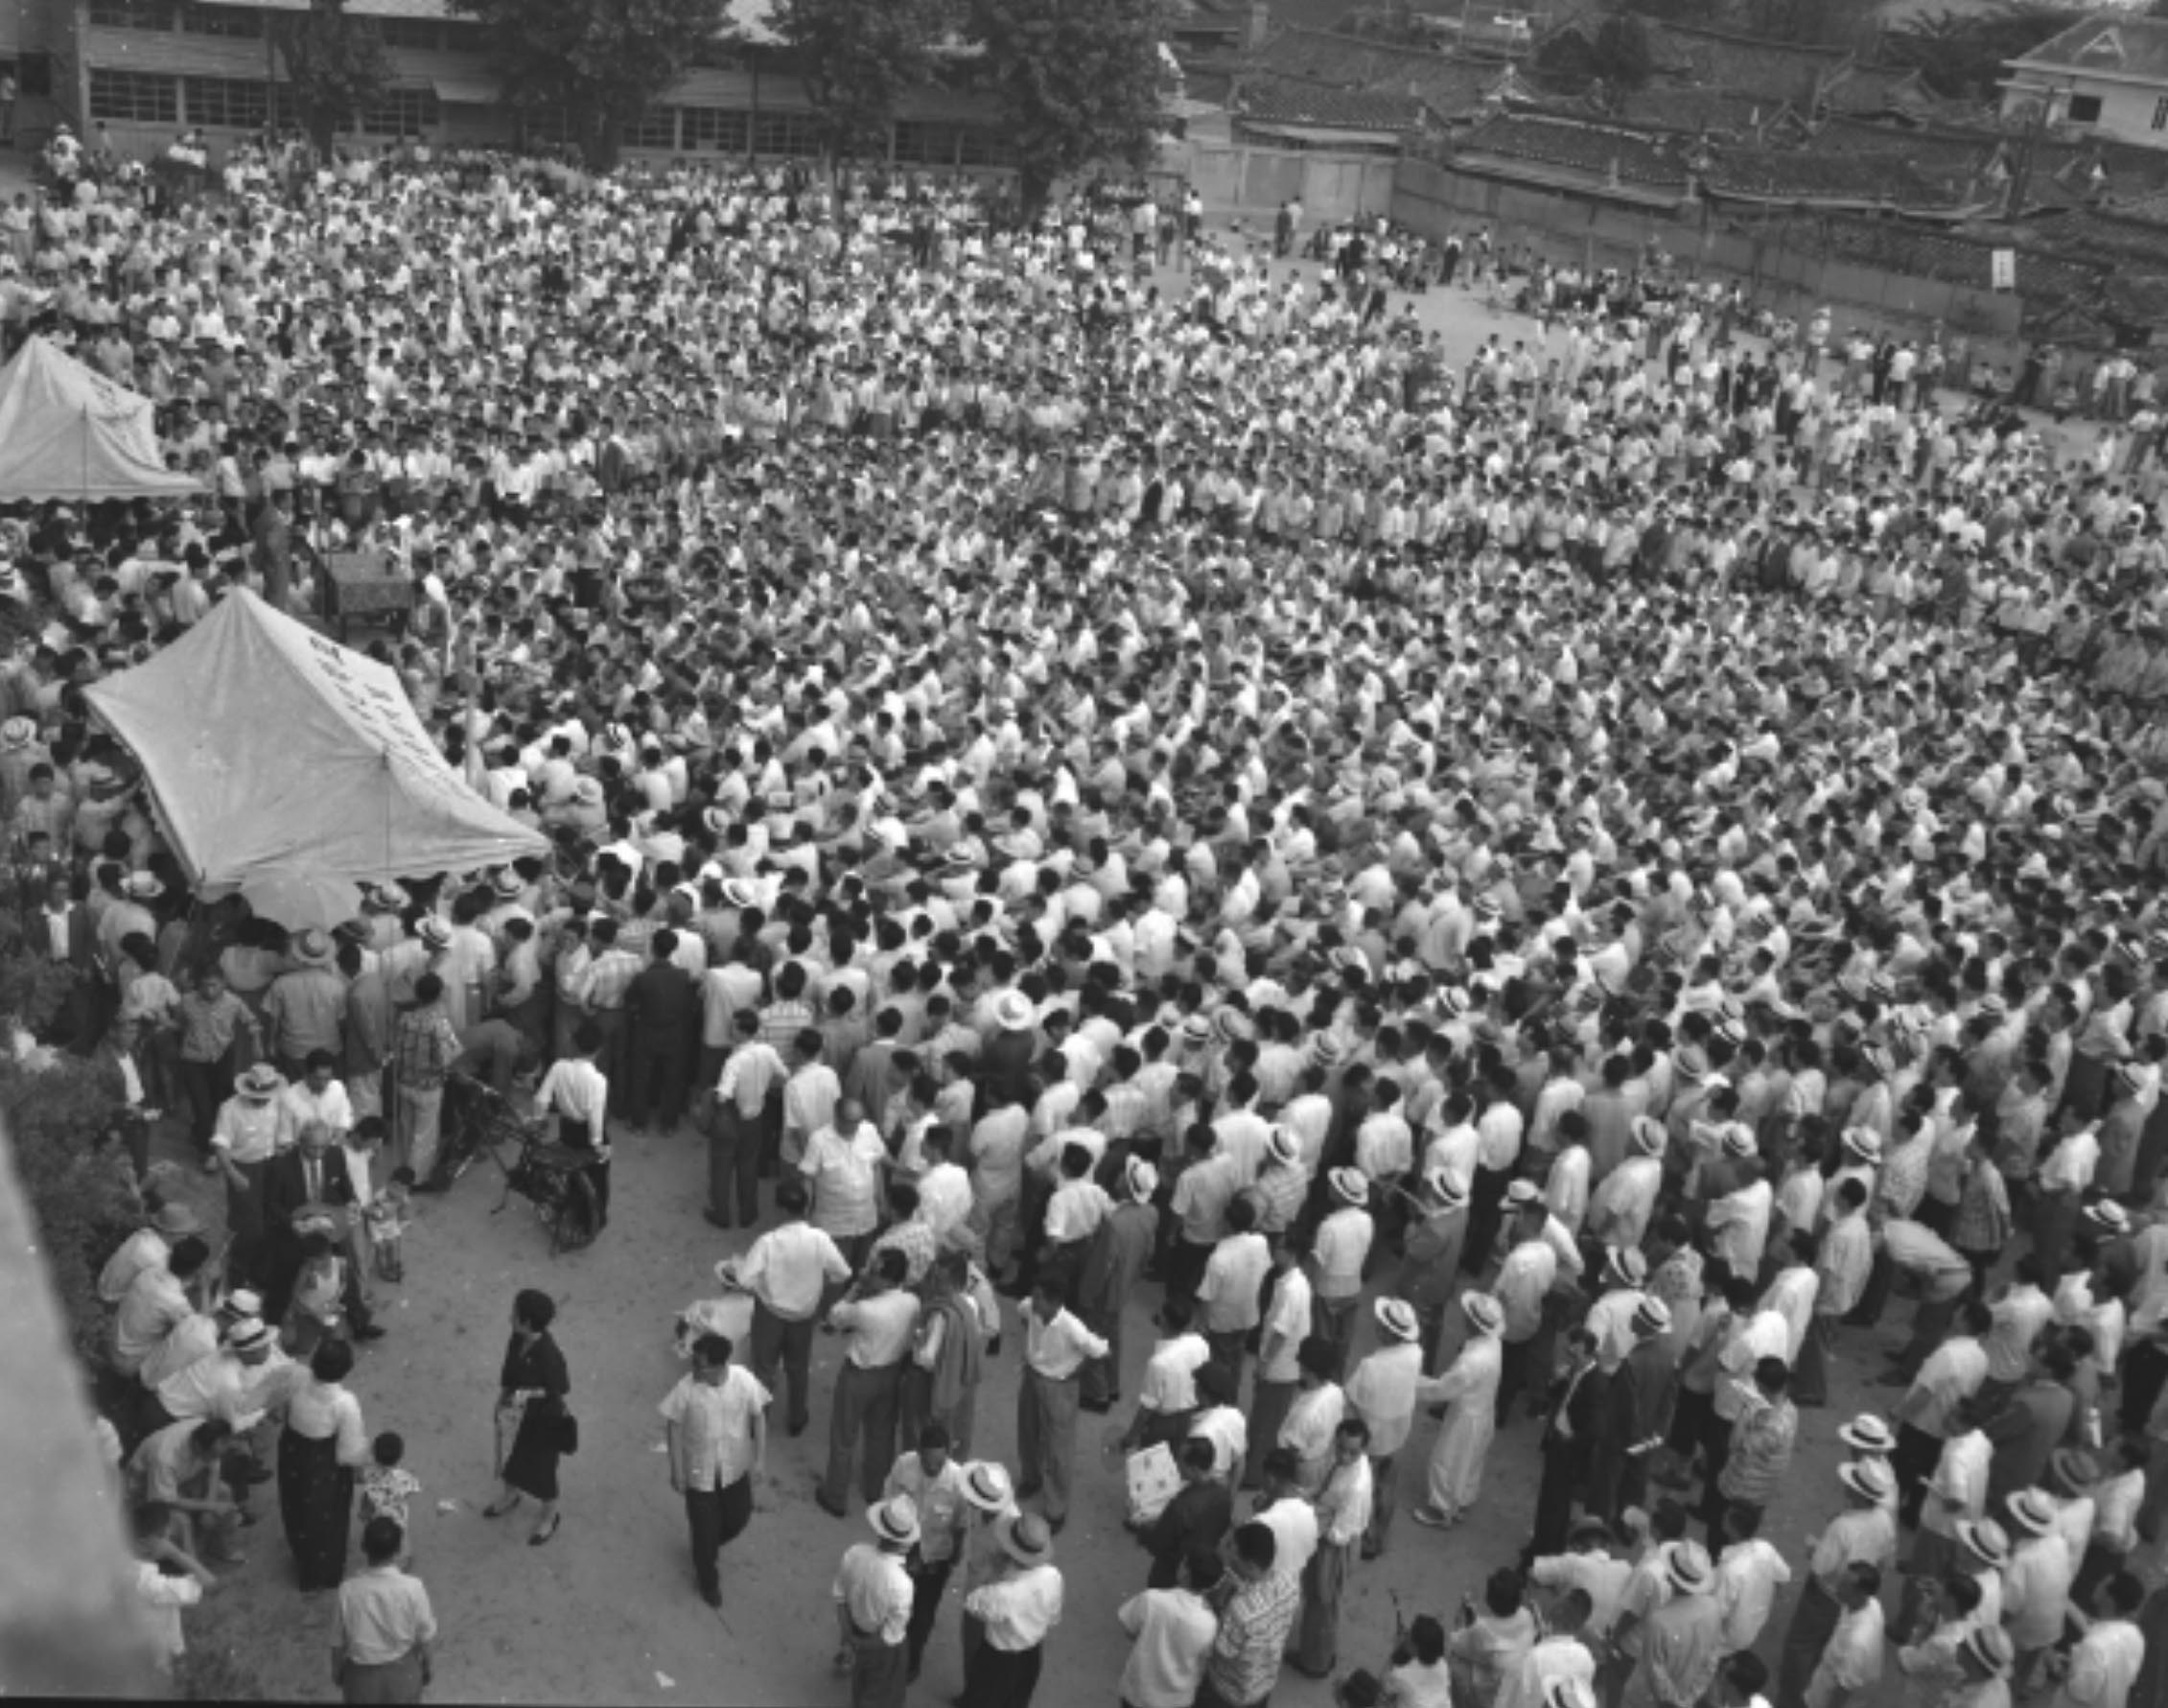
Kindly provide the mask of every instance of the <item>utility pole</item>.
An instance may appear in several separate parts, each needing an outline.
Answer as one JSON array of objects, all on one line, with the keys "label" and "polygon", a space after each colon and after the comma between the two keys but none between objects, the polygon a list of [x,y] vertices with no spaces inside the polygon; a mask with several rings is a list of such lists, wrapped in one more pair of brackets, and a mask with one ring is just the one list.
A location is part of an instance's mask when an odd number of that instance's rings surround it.
[{"label": "utility pole", "polygon": [[2020,150],[2017,164],[2012,175],[2004,215],[2005,222],[2015,223],[2021,218],[2026,195],[2034,168],[2036,152],[2048,128],[2058,93],[2068,93],[2044,87],[2037,103]]}]

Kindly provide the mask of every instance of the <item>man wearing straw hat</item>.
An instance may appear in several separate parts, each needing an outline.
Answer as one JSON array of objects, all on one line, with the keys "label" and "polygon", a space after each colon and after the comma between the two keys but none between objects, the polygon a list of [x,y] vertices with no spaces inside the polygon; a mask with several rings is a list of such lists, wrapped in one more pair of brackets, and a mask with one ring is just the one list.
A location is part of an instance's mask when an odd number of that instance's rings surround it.
[{"label": "man wearing straw hat", "polygon": [[907,1688],[907,1635],[915,1591],[904,1561],[921,1535],[916,1509],[909,1497],[899,1495],[876,1504],[867,1513],[874,1540],[852,1545],[846,1553],[830,1591],[836,1606],[840,1645],[836,1666],[851,1677],[851,1708],[901,1708]]},{"label": "man wearing straw hat", "polygon": [[1032,1512],[1016,1512],[996,1521],[995,1533],[1003,1558],[998,1578],[968,1595],[965,1610],[981,1623],[985,1638],[967,1665],[963,1708],[1028,1708],[1040,1675],[1045,1639],[1061,1616],[1064,1587],[1061,1574],[1053,1562],[1053,1544],[1047,1523]]},{"label": "man wearing straw hat", "polygon": [[1810,1544],[1807,1578],[1784,1637],[1778,1687],[1778,1708],[1802,1708],[1807,1685],[1845,1609],[1840,1595],[1848,1569],[1859,1563],[1883,1571],[1895,1566],[1898,1529],[1886,1504],[1895,1491],[1895,1480],[1884,1461],[1869,1460],[1843,1464],[1836,1473],[1848,1496],[1847,1509],[1837,1514]]}]

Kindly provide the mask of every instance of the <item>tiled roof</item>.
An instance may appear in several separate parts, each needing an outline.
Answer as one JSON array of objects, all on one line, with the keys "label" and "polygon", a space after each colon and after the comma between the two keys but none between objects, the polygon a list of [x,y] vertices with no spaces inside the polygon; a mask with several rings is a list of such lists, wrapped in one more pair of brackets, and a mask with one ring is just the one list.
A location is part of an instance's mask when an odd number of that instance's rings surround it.
[{"label": "tiled roof", "polygon": [[1423,102],[1410,96],[1364,90],[1344,89],[1294,78],[1263,76],[1244,80],[1234,99],[1234,112],[1243,119],[1269,124],[1302,125],[1333,129],[1400,132],[1422,129],[1426,111]]},{"label": "tiled roof", "polygon": [[1443,57],[1395,45],[1308,28],[1280,29],[1245,59],[1246,66],[1261,71],[1299,76],[1343,87],[1364,87],[1395,75],[1408,76],[1413,67],[1443,61]]},{"label": "tiled roof", "polygon": [[2011,62],[2016,66],[2096,72],[2168,82],[2168,21],[2119,15],[2095,15],[2071,26]]},{"label": "tiled roof", "polygon": [[1247,70],[1348,90],[1412,97],[1447,119],[1462,119],[1478,111],[1505,70],[1498,61],[1457,58],[1318,31],[1293,29],[1280,31],[1244,61]]},{"label": "tiled roof", "polygon": [[1750,135],[1775,119],[1785,104],[1769,96],[1733,89],[1649,86],[1627,92],[1604,112],[1619,122],[1686,135]]},{"label": "tiled roof", "polygon": [[1688,177],[1683,150],[1648,133],[1533,115],[1500,114],[1482,122],[1461,136],[1455,152],[1480,154],[1571,170],[1604,180],[1615,171],[1620,182],[1685,193]]},{"label": "tiled roof", "polygon": [[1817,153],[1800,151],[1731,147],[1716,151],[1705,180],[1712,192],[1778,199],[1879,204],[1926,210],[1953,210],[1962,205],[1961,194],[1914,171],[1904,159],[1895,153]]}]

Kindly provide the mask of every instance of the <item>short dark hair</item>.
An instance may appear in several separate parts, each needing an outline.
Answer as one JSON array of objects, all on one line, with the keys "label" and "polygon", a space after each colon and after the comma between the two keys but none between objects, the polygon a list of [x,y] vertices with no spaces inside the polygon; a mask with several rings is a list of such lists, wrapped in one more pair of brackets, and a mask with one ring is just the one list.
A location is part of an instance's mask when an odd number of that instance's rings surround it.
[{"label": "short dark hair", "polygon": [[704,1366],[712,1367],[728,1364],[734,1350],[734,1344],[728,1336],[718,1333],[704,1333],[696,1338],[691,1348],[694,1360]]},{"label": "short dark hair", "polygon": [[351,1373],[355,1364],[355,1354],[351,1344],[342,1338],[327,1338],[315,1349],[310,1361],[311,1374],[318,1381],[329,1383],[340,1382]]},{"label": "short dark hair", "polygon": [[537,1331],[547,1331],[552,1324],[556,1311],[554,1301],[548,1294],[536,1289],[522,1289],[515,1295],[514,1311],[516,1319],[525,1325]]},{"label": "short dark hair", "polygon": [[379,1515],[370,1519],[363,1528],[361,1542],[364,1556],[371,1565],[386,1564],[397,1557],[404,1544],[404,1530],[397,1520],[387,1515]]},{"label": "short dark hair", "polygon": [[1232,1534],[1236,1553],[1246,1562],[1261,1571],[1270,1570],[1275,1562],[1277,1548],[1273,1532],[1262,1522],[1250,1521],[1238,1526]]}]

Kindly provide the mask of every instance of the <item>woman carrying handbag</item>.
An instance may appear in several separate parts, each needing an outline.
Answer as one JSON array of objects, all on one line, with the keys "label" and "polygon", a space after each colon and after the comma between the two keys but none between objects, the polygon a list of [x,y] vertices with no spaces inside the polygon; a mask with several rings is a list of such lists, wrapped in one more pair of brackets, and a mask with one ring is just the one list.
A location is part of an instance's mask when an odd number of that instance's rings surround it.
[{"label": "woman carrying handbag", "polygon": [[560,1525],[558,1465],[560,1456],[576,1450],[576,1423],[565,1401],[571,1382],[563,1355],[549,1332],[556,1309],[548,1296],[531,1288],[516,1295],[512,1315],[512,1332],[501,1372],[501,1393],[496,1412],[496,1470],[502,1486],[499,1498],[483,1510],[486,1518],[507,1514],[526,1495],[542,1504],[528,1545],[543,1546],[554,1536]]}]

